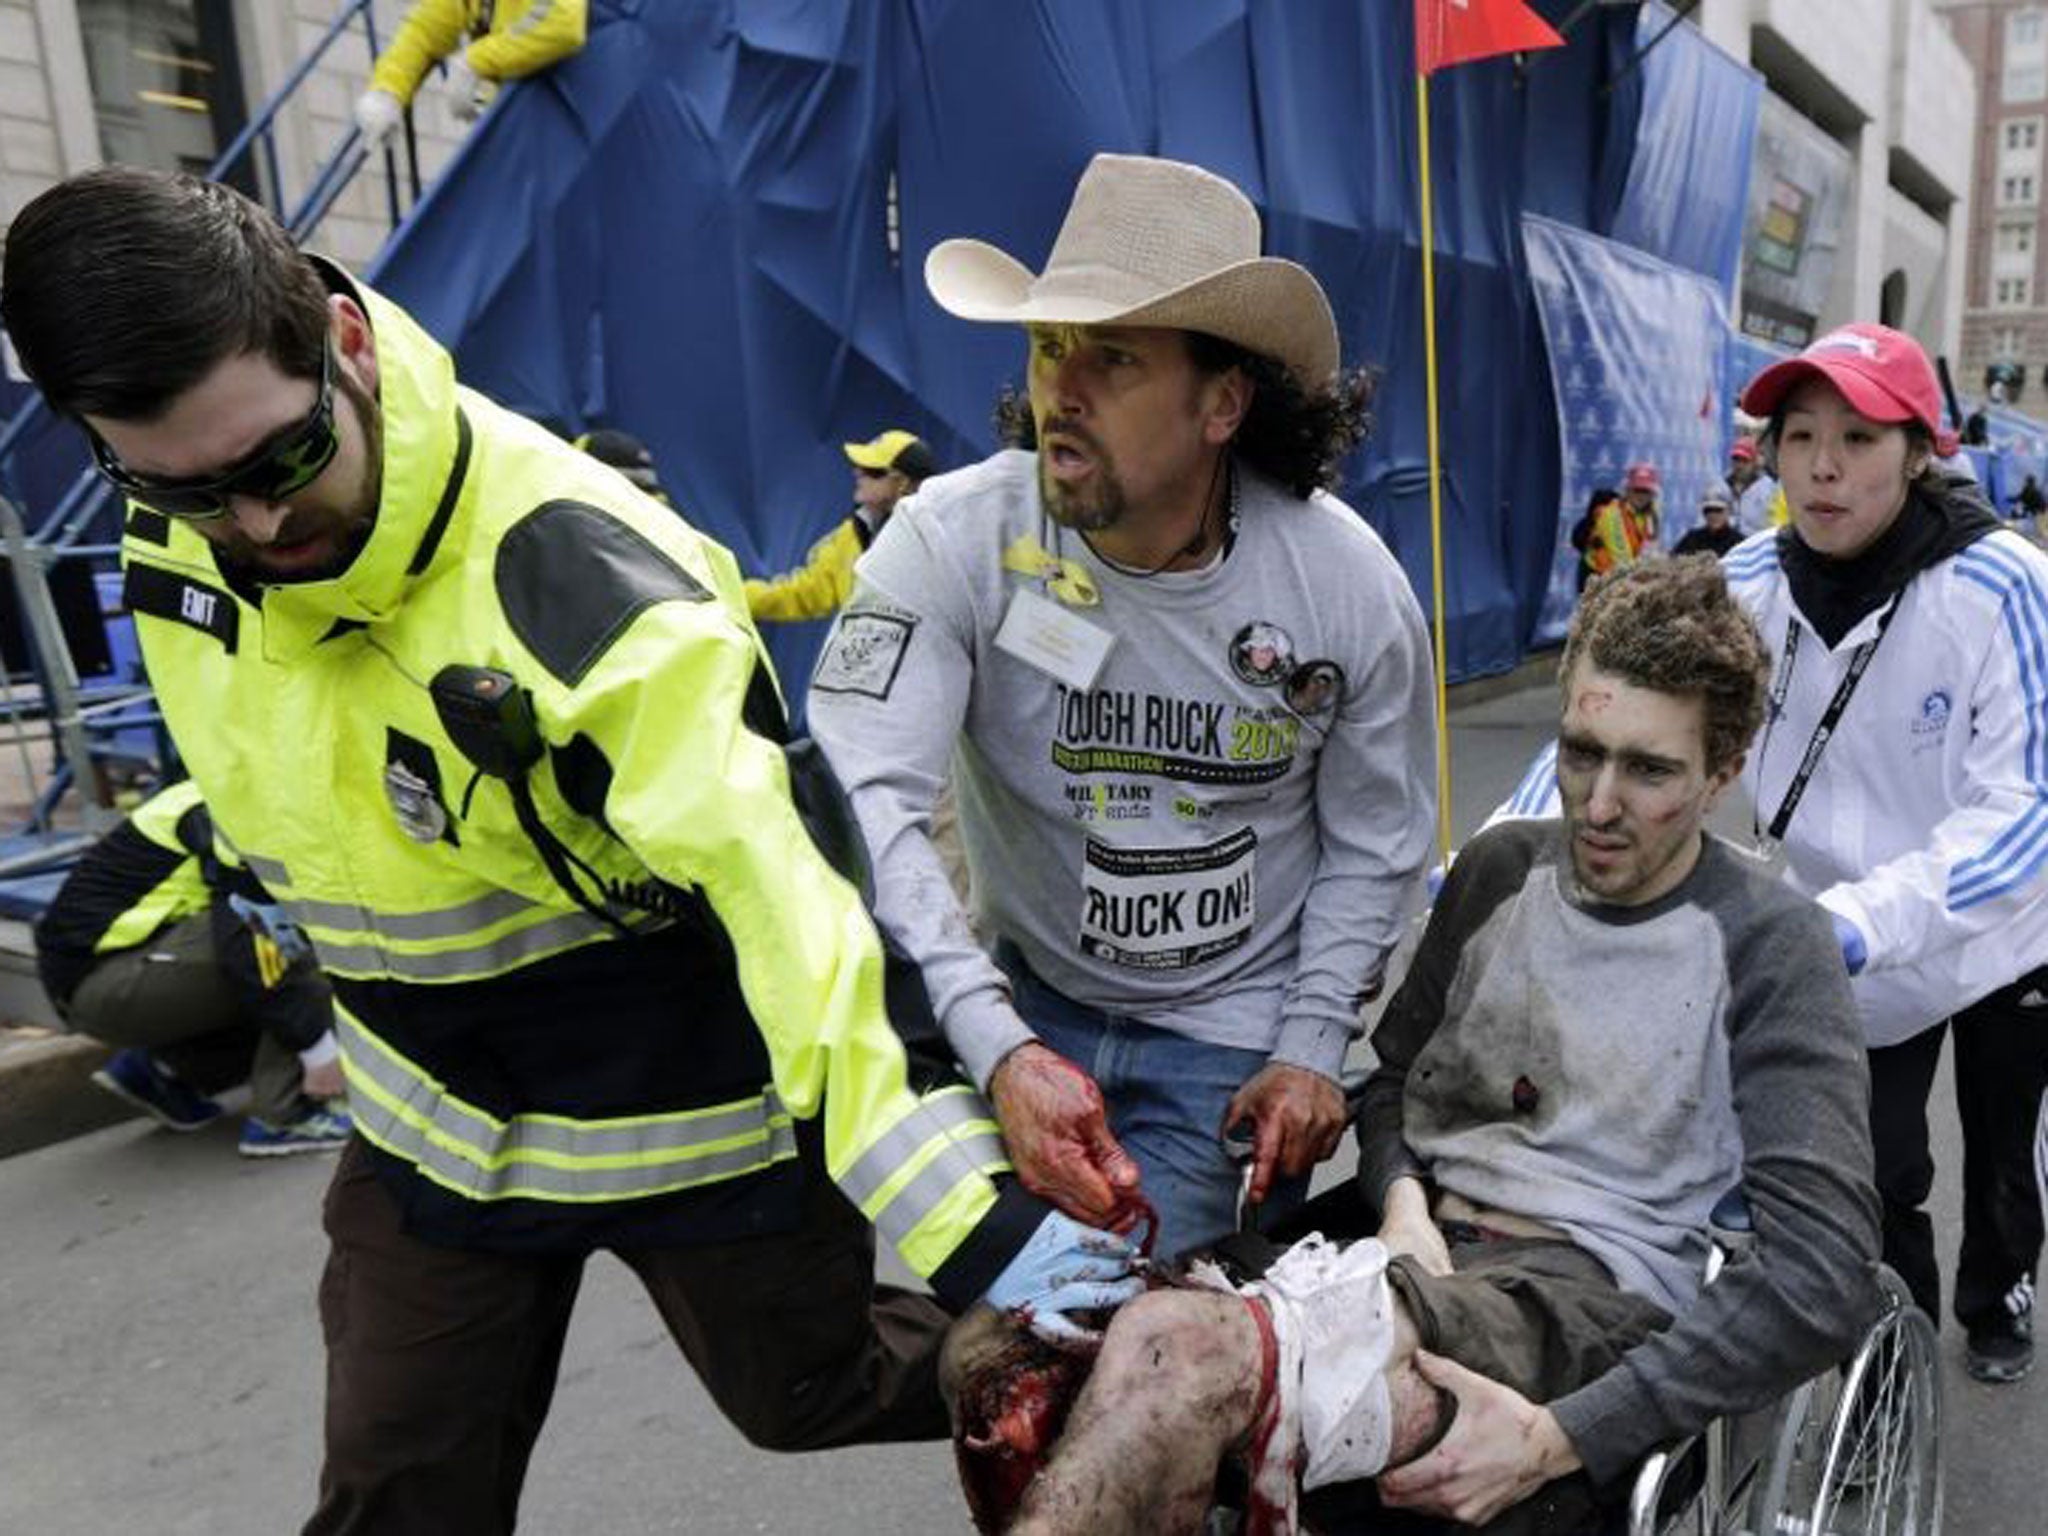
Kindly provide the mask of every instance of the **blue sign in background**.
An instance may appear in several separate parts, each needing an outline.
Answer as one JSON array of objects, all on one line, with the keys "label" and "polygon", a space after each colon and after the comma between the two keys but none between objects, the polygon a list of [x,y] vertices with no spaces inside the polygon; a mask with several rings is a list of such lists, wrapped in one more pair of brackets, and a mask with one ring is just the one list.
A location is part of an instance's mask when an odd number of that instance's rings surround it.
[{"label": "blue sign in background", "polygon": [[1713,282],[1624,245],[1531,215],[1524,220],[1530,279],[1543,325],[1557,407],[1561,462],[1550,579],[1535,637],[1539,643],[1562,639],[1575,600],[1577,554],[1567,538],[1595,486],[1620,487],[1628,465],[1644,460],[1658,468],[1662,482],[1659,544],[1668,549],[1699,520],[1699,498],[1724,465],[1728,416],[1722,353],[1727,331],[1721,289]]}]

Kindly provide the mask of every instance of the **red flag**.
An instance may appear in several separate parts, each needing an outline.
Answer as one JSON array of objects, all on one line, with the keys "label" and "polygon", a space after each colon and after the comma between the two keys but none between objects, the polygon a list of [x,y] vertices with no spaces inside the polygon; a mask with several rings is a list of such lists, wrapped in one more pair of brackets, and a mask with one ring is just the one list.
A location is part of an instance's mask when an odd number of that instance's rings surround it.
[{"label": "red flag", "polygon": [[1564,39],[1521,0],[1414,0],[1417,71],[1426,76],[1443,68],[1508,52],[1529,51],[1563,45]]}]

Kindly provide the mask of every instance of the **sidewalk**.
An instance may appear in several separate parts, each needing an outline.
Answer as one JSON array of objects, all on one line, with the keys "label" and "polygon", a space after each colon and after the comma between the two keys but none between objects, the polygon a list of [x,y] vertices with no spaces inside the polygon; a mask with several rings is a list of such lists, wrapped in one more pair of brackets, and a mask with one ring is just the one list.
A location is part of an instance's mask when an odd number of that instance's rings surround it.
[{"label": "sidewalk", "polygon": [[[111,1052],[92,1041],[65,1033],[38,979],[29,924],[0,916],[0,1159],[133,1117],[140,1111],[90,1085],[89,1076]],[[0,724],[0,826],[15,827],[25,823],[52,756],[48,738],[40,724],[23,725],[11,719]],[[60,826],[77,825],[77,800],[70,796],[55,814]],[[8,695],[8,704],[19,704],[18,689]]]},{"label": "sidewalk", "polygon": [[[0,920],[0,1159],[60,1141],[139,1114],[138,1110],[91,1085],[89,1077],[110,1052],[87,1038],[64,1033],[34,977],[32,946],[26,924]],[[1537,745],[1553,727],[1555,655],[1544,654],[1508,674],[1450,688],[1454,836],[1461,841],[1513,787]]]}]

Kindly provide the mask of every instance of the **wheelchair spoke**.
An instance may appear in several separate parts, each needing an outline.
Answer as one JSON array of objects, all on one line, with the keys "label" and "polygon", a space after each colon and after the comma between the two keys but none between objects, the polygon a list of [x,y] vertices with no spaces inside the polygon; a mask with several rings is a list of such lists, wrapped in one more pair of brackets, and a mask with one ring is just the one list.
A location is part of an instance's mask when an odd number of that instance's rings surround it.
[{"label": "wheelchair spoke", "polygon": [[[1881,1276],[1888,1305],[1854,1354],[1842,1365],[1800,1385],[1755,1426],[1762,1436],[1744,1448],[1745,1460],[1729,1463],[1724,1508],[1701,1513],[1707,1527],[1720,1536],[1939,1536],[1942,1516],[1941,1401],[1938,1356],[1933,1326],[1912,1305],[1902,1283],[1887,1269]],[[1731,1426],[1725,1421],[1710,1432],[1726,1435]]]}]

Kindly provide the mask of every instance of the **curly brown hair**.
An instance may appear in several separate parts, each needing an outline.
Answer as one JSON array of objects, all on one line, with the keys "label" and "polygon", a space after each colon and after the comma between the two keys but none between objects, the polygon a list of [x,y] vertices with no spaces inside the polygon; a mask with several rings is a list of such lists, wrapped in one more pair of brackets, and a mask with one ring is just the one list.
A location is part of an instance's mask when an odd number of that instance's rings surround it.
[{"label": "curly brown hair", "polygon": [[[1317,490],[1334,490],[1341,481],[1343,460],[1368,435],[1372,421],[1370,410],[1377,374],[1363,367],[1341,371],[1322,389],[1308,392],[1280,362],[1204,332],[1185,332],[1190,358],[1199,371],[1212,374],[1239,367],[1253,386],[1252,403],[1231,444],[1238,459],[1304,499]],[[1008,384],[998,397],[993,416],[998,437],[1007,446],[1031,449],[1036,447],[1035,423],[1027,390]]]},{"label": "curly brown hair", "polygon": [[1679,557],[1651,556],[1595,579],[1588,585],[1574,615],[1559,666],[1560,689],[1565,688],[1580,658],[1636,687],[1703,700],[1706,769],[1712,774],[1734,762],[1746,750],[1763,720],[1772,659],[1752,619],[1729,590],[1718,559],[1705,554]]}]

